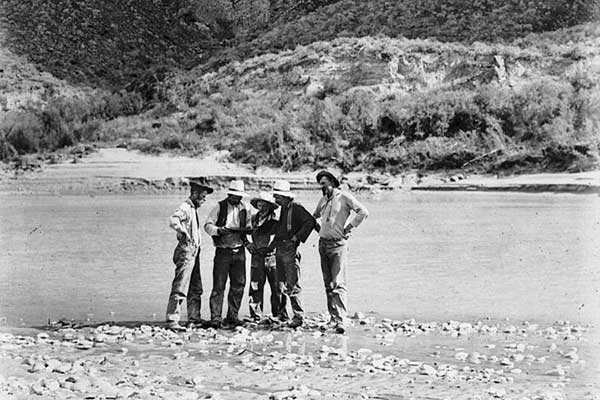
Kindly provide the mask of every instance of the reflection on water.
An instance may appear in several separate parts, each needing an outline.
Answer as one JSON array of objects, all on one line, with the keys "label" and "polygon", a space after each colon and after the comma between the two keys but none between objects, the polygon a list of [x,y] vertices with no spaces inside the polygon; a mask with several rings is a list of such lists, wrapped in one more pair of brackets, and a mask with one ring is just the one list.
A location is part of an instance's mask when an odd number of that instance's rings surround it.
[{"label": "reflection on water", "polygon": [[[600,200],[597,196],[577,195],[407,192],[361,197],[372,215],[356,232],[351,242],[349,273],[350,311],[374,311],[393,318],[444,319],[503,317],[544,321],[563,319],[592,322],[600,313]],[[162,320],[173,272],[171,257],[176,237],[168,227],[168,217],[183,199],[181,195],[110,195],[106,196],[43,196],[35,197],[5,196],[0,199],[0,318],[7,318],[9,324],[34,324],[60,318],[102,320]],[[317,252],[317,237],[315,232],[302,247],[302,280],[306,311],[326,311],[326,305]],[[204,233],[201,266],[205,291],[202,316],[208,319],[208,296],[211,288],[213,247],[210,238]],[[317,192],[300,194],[299,199],[311,212],[318,198]],[[218,201],[222,195],[213,195],[211,201]],[[247,297],[241,311],[247,313]],[[205,216],[210,200],[202,209]]]}]

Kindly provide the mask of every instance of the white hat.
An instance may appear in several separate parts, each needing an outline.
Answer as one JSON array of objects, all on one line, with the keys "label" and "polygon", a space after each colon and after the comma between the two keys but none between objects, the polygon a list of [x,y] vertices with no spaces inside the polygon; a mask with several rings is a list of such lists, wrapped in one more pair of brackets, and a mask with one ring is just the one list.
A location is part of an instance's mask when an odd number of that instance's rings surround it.
[{"label": "white hat", "polygon": [[296,196],[291,192],[290,187],[290,183],[287,181],[283,180],[279,180],[274,182],[272,194],[275,195],[279,195],[284,196],[289,198],[293,198]]},{"label": "white hat", "polygon": [[257,196],[251,199],[250,202],[251,203],[253,207],[258,208],[257,205],[259,201],[262,201],[268,203],[274,209],[278,208],[279,206],[274,200],[273,196],[269,193],[268,192],[260,191]]},{"label": "white hat", "polygon": [[244,190],[244,182],[241,180],[232,180],[230,183],[229,188],[227,192],[228,195],[233,195],[243,197],[247,197],[248,195]]}]

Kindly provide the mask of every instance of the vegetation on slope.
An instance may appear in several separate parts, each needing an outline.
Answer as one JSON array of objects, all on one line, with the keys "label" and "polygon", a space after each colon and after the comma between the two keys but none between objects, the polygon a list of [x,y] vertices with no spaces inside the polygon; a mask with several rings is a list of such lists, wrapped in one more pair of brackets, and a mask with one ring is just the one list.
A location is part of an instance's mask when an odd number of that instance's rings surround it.
[{"label": "vegetation on slope", "polygon": [[[231,150],[231,158],[256,165],[268,164],[290,169],[334,163],[345,170],[372,169],[398,172],[408,168],[428,169],[471,168],[479,170],[572,170],[593,168],[598,162],[599,95],[598,24],[590,23],[567,29],[559,29],[599,18],[600,1],[484,0],[401,1],[377,0],[188,0],[168,1],[6,0],[0,10],[0,21],[5,28],[0,64],[4,72],[0,84],[5,89],[0,95],[0,158],[7,160],[22,154],[47,151],[83,142],[122,143],[147,151],[176,151],[194,155],[212,148]],[[35,62],[42,79],[21,72],[17,63]],[[423,41],[405,38],[436,38]],[[84,88],[82,83],[100,88]]]},{"label": "vegetation on slope", "polygon": [[344,39],[317,43],[277,55],[268,55],[222,67],[218,72],[205,74],[200,70],[175,78],[168,83],[171,101],[182,111],[179,121],[181,136],[195,134],[231,151],[234,159],[256,165],[268,164],[293,169],[306,165],[317,166],[334,164],[345,170],[385,170],[396,173],[409,168],[426,169],[468,168],[491,171],[507,169],[526,170],[576,170],[593,168],[598,162],[600,117],[600,51],[595,44],[600,36],[599,26],[589,25],[559,33],[572,44],[555,45],[551,35],[523,39],[522,47],[480,44],[473,46],[414,40],[394,40],[382,38]]}]

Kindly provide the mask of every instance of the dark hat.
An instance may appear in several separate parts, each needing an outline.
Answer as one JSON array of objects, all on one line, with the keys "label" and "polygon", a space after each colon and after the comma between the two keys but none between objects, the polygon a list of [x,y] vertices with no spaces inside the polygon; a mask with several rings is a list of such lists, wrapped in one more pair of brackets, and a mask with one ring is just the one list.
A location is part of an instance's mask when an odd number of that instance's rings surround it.
[{"label": "dark hat", "polygon": [[190,186],[193,188],[195,187],[207,192],[209,194],[213,193],[214,190],[210,187],[206,185],[206,181],[204,179],[194,178],[190,178],[189,181]]},{"label": "dark hat", "polygon": [[320,181],[322,177],[326,177],[332,182],[333,186],[337,188],[340,184],[339,181],[332,172],[326,170],[322,170],[317,174],[316,179],[317,182],[321,182]]}]

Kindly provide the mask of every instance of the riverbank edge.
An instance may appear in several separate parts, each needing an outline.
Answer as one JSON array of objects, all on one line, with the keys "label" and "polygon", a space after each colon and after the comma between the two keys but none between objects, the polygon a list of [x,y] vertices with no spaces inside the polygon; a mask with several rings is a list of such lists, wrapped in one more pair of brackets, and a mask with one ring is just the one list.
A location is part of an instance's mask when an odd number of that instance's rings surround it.
[{"label": "riverbank edge", "polygon": [[[87,154],[82,154],[69,162],[65,161],[54,164],[45,164],[29,169],[0,168],[0,194],[19,194],[26,195],[47,194],[70,195],[177,192],[188,189],[190,177],[201,178],[216,189],[225,189],[232,179],[244,180],[247,190],[268,190],[276,180],[283,179],[289,181],[294,191],[319,190],[315,177],[318,171],[306,169],[301,171],[289,172],[263,167],[253,169],[243,165],[227,162],[224,154],[218,152],[202,158],[163,155],[155,156],[119,148],[103,148]],[[345,188],[357,192],[377,193],[387,191],[478,191],[544,193],[600,194],[600,170],[575,173],[543,173],[501,176],[497,175],[469,174],[459,171],[439,171],[435,172],[409,171],[396,175],[373,172],[351,172],[343,176],[342,183]]]},{"label": "riverbank edge", "polygon": [[[31,195],[44,194],[67,195],[87,195],[139,193],[159,193],[180,192],[189,189],[189,178],[200,178],[205,180],[207,184],[219,190],[225,189],[231,180],[238,179],[245,181],[246,190],[268,190],[276,180],[283,179],[289,181],[293,191],[315,191],[320,189],[313,177],[266,176],[237,174],[229,175],[204,175],[173,177],[162,179],[153,179],[131,176],[115,177],[99,176],[86,178],[76,177],[66,180],[38,180],[34,178],[6,177],[0,178],[0,195]],[[345,180],[343,188],[356,192],[376,193],[398,191],[442,191],[546,193],[600,194],[600,182],[564,182],[563,178],[569,174],[556,174],[559,182],[536,182],[504,181],[500,178],[481,176],[475,176],[476,183],[471,183],[467,177],[463,182],[443,182],[448,178],[441,175],[429,176],[421,183],[416,175],[379,178],[369,174],[362,174]]]}]

